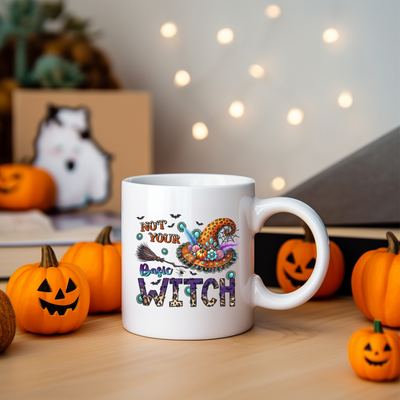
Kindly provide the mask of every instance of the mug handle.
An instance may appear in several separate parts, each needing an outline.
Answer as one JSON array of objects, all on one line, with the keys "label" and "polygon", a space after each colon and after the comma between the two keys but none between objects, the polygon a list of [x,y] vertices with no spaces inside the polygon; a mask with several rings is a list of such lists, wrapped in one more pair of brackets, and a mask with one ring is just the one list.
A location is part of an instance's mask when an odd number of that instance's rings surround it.
[{"label": "mug handle", "polygon": [[250,207],[250,214],[248,215],[249,227],[253,234],[258,233],[261,229],[265,221],[271,216],[280,212],[285,212],[293,214],[299,217],[310,227],[315,239],[317,250],[317,256],[314,270],[307,282],[294,292],[283,294],[273,293],[266,288],[258,275],[253,274],[250,283],[251,300],[253,305],[276,310],[283,310],[296,307],[308,301],[317,291],[321,285],[327,272],[330,256],[329,238],[325,227],[321,219],[315,211],[305,203],[295,199],[282,197],[277,197],[269,199],[261,200],[254,198]]}]

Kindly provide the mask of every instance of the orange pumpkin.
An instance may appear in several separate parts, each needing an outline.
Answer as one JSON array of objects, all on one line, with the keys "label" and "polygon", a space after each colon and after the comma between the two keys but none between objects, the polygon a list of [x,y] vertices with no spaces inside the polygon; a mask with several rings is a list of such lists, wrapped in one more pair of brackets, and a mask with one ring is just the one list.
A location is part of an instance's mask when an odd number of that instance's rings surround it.
[{"label": "orange pumpkin", "polygon": [[352,273],[351,284],[353,296],[356,304],[362,313],[371,320],[378,319],[386,326],[396,328],[400,328],[400,257],[399,252],[400,246],[398,240],[392,232],[387,232],[388,247],[369,251],[363,254],[359,259],[355,265]]},{"label": "orange pumpkin", "polygon": [[113,245],[110,240],[111,226],[106,226],[99,234],[94,242],[80,242],[75,244],[69,248],[63,257],[61,261],[75,263],[82,268],[88,280],[91,294],[89,313],[92,314],[110,312],[120,309],[121,305],[121,250],[120,245]]},{"label": "orange pumpkin", "polygon": [[[285,242],[281,247],[278,253],[276,267],[276,271],[277,279],[281,287],[288,293],[293,291],[305,284],[312,274],[316,260],[316,245],[311,231],[307,225],[303,224],[305,231],[305,239],[292,239]],[[343,282],[345,270],[344,256],[336,243],[330,241],[330,262],[326,276],[320,288],[312,298],[322,298],[331,296],[337,291]]]},{"label": "orange pumpkin", "polygon": [[12,210],[26,210],[36,208],[42,210],[47,210],[54,205],[56,194],[56,186],[51,176],[45,171],[31,165],[19,164],[4,164],[0,166],[0,208]]},{"label": "orange pumpkin", "polygon": [[60,334],[73,331],[79,328],[86,318],[88,313],[90,297],[89,286],[84,273],[75,265],[63,262],[58,262],[53,250],[50,246],[44,245],[41,250],[42,254],[41,262],[23,266],[13,273],[7,285],[6,292],[14,307],[17,325],[22,329],[35,333],[50,335],[55,333]]},{"label": "orange pumpkin", "polygon": [[354,371],[362,378],[374,381],[387,381],[396,379],[400,373],[400,338],[395,332],[383,332],[381,324],[379,320],[375,320],[374,325],[374,329],[370,328],[362,329],[354,333],[350,340],[348,348],[348,354],[350,363]]}]

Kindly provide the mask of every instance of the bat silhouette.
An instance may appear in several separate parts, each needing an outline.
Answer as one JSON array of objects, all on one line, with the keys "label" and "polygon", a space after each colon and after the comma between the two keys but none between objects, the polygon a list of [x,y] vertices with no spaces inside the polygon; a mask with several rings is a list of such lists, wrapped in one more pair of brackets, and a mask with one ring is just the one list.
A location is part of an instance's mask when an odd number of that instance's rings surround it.
[{"label": "bat silhouette", "polygon": [[141,220],[145,217],[143,216],[141,217],[137,217],[138,220]]},{"label": "bat silhouette", "polygon": [[189,271],[191,275],[196,275],[198,274],[191,271]]},{"label": "bat silhouette", "polygon": [[167,225],[168,228],[172,228],[175,224],[174,223],[170,225]]},{"label": "bat silhouette", "polygon": [[151,282],[152,285],[158,285],[161,281],[161,279],[158,280],[154,282]]},{"label": "bat silhouette", "polygon": [[171,217],[175,219],[179,218],[181,215],[182,214],[175,214],[177,215],[171,214],[170,215]]},{"label": "bat silhouette", "polygon": [[203,225],[204,225],[204,224],[197,221],[196,220],[196,224],[200,226]]}]

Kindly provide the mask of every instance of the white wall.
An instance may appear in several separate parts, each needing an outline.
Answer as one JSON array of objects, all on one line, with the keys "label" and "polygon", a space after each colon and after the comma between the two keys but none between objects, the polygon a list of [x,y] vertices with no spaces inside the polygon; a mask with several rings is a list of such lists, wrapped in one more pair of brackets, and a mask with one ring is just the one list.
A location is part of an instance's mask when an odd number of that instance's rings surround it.
[{"label": "white wall", "polygon": [[[264,13],[265,7],[274,1],[247,0],[70,0],[65,4],[71,12],[91,19],[93,29],[101,29],[102,35],[98,42],[111,58],[117,75],[128,89],[148,89],[153,93],[154,105],[156,172],[208,172],[246,175],[257,179],[257,197],[280,195],[399,125],[399,58],[399,0],[276,0],[283,12],[278,19],[268,19]],[[191,126],[200,120],[208,126],[210,136],[198,142],[191,136]],[[193,79],[187,87],[177,88],[173,83],[174,74],[181,69],[187,70]],[[294,107],[304,110],[304,120],[299,126],[289,125],[286,120],[287,112]],[[231,44],[221,46],[216,39],[217,31],[228,26],[236,36]],[[170,20],[178,26],[178,34],[168,40],[160,35],[160,27]],[[352,91],[354,102],[349,109],[338,107],[337,99],[342,90]],[[262,65],[267,71],[264,80],[253,79],[247,72],[248,66],[255,63]],[[245,114],[236,120],[228,114],[229,105],[236,100],[243,101]],[[322,39],[322,33],[331,26],[338,30],[340,37],[335,43],[327,44]],[[288,186],[280,192],[273,191],[269,183],[278,175],[285,178]]]}]

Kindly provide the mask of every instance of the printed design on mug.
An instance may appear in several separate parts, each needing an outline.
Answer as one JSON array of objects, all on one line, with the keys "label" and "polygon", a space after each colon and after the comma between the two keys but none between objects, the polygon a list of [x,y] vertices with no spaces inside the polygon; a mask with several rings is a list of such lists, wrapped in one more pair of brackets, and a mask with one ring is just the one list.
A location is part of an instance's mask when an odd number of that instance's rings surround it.
[{"label": "printed design on mug", "polygon": [[239,244],[234,242],[236,229],[236,225],[231,219],[225,218],[219,218],[209,223],[202,232],[196,229],[194,234],[185,227],[184,232],[190,242],[185,243],[178,247],[177,252],[178,259],[187,267],[200,271],[208,273],[212,273],[219,272],[228,268],[236,262],[237,258],[237,254],[234,248]]},{"label": "printed design on mug", "polygon": [[[200,274],[219,273],[229,268],[236,263],[238,256],[235,248],[239,243],[234,241],[238,236],[235,222],[228,218],[219,218],[208,224],[203,230],[198,229],[205,224],[195,220],[197,227],[190,231],[183,220],[169,223],[165,220],[145,222],[140,222],[141,230],[135,237],[140,243],[137,247],[136,254],[138,259],[141,263],[139,267],[140,278],[138,279],[139,293],[136,298],[137,303],[146,306],[154,303],[156,307],[163,307],[166,303],[170,307],[178,308],[186,306],[197,307],[199,303],[198,296],[201,300],[200,303],[209,308],[219,304],[220,307],[235,306],[235,283],[236,273],[232,270],[228,271],[225,277],[202,279]],[[166,248],[158,249],[152,243],[165,243],[178,246],[175,253],[178,261],[173,260],[173,253]],[[185,235],[164,233],[174,228]],[[169,214],[176,221],[182,214]],[[181,237],[185,237],[189,241],[181,244]],[[156,290],[149,285],[158,286],[158,290]],[[150,244],[146,243],[145,239],[150,239]],[[189,296],[189,301],[183,300]],[[151,264],[157,263],[156,268]],[[191,276],[185,277],[188,272]]]}]

